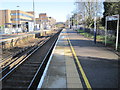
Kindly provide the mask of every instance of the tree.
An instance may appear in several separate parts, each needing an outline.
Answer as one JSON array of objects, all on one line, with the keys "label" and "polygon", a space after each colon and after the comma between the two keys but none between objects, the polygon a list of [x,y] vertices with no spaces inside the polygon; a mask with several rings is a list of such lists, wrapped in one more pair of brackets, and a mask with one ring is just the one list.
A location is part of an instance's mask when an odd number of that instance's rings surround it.
[{"label": "tree", "polygon": [[76,8],[79,8],[75,10],[78,10],[79,13],[81,13],[84,19],[84,21],[88,28],[89,26],[89,28],[93,25],[94,21],[94,18],[97,13],[102,13],[99,11],[103,11],[101,10],[102,8],[101,9],[102,4],[101,6],[102,2],[97,2],[97,0],[92,1],[88,0],[84,0],[84,2],[82,0],[76,1],[77,5],[76,4]]}]

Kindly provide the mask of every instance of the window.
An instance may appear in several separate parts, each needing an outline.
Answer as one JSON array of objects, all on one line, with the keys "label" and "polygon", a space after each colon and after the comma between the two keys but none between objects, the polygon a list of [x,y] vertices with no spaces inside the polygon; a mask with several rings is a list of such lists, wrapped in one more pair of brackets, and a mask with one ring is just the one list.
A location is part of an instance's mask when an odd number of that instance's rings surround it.
[{"label": "window", "polygon": [[11,19],[11,21],[20,21],[20,18],[13,18],[15,19]]},{"label": "window", "polygon": [[30,21],[31,23],[32,20],[23,19],[19,18],[13,18],[15,19],[11,19],[11,21]]},{"label": "window", "polygon": [[33,16],[31,16],[21,13],[11,13],[11,15],[18,15],[26,17],[33,18]]}]

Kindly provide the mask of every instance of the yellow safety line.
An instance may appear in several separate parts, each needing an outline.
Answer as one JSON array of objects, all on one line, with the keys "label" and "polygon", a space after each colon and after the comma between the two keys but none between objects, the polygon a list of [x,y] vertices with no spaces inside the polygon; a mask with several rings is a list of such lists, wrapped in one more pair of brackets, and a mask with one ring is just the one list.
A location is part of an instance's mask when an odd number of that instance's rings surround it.
[{"label": "yellow safety line", "polygon": [[68,37],[68,41],[70,45],[72,51],[77,63],[81,73],[86,85],[88,89],[88,90],[92,90],[91,86],[87,78],[81,65],[78,59],[74,49]]}]

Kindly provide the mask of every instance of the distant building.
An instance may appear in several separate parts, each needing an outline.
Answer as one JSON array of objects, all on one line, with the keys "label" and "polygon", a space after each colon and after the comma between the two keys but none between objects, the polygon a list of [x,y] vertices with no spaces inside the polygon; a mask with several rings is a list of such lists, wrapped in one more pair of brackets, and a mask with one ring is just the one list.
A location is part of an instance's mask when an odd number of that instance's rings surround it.
[{"label": "distant building", "polygon": [[26,11],[26,12],[31,14],[34,15],[34,11]]},{"label": "distant building", "polygon": [[47,21],[48,20],[47,15],[46,13],[40,13],[39,16],[40,19],[44,21]]},{"label": "distant building", "polygon": [[50,27],[51,28],[55,28],[56,20],[54,18],[50,17],[48,17],[48,23]]},{"label": "distant building", "polygon": [[33,24],[33,20],[34,14],[32,11],[27,12],[19,10],[0,10],[0,27],[4,27],[5,28],[0,31],[1,32],[8,33],[8,34],[12,33],[21,32],[27,32],[30,31],[28,30],[33,31],[33,26],[34,28]]},{"label": "distant building", "polygon": [[46,13],[40,13],[39,16],[39,18],[36,18],[36,23],[40,25],[40,29],[49,29],[53,28],[53,24],[57,23],[56,22],[56,20],[54,18],[50,17],[48,17]]},{"label": "distant building", "polygon": [[39,18],[36,18],[36,24],[39,24],[40,25],[40,29],[47,29],[47,26],[48,18],[46,13],[40,13],[39,16]]},{"label": "distant building", "polygon": [[26,12],[18,10],[0,10],[0,25],[5,25],[7,27],[12,26],[13,27],[17,25],[15,24],[19,24],[19,26],[24,23],[27,22],[33,22],[33,12]]}]

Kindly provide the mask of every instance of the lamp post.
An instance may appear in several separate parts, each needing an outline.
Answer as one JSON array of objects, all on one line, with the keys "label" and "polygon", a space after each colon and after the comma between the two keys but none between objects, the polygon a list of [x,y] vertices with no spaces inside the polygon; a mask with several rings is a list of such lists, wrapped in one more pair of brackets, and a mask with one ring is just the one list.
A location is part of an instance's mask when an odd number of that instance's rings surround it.
[{"label": "lamp post", "polygon": [[34,32],[35,30],[35,21],[36,23],[35,18],[35,5],[34,0],[33,1],[33,12],[34,16],[33,20],[34,22]]},{"label": "lamp post", "polygon": [[96,3],[95,8],[96,6],[95,11],[94,24],[94,42],[96,45],[96,34],[97,30],[96,32],[97,27],[96,23],[97,13],[97,0],[96,1],[95,5]]},{"label": "lamp post", "polygon": [[96,25],[96,15],[94,18],[94,42],[96,45],[96,28],[97,30]]},{"label": "lamp post", "polygon": [[72,29],[72,18],[70,18],[70,29]]},{"label": "lamp post", "polygon": [[43,33],[43,25],[44,27],[43,23],[42,16],[40,17],[41,19],[41,37]]},{"label": "lamp post", "polygon": [[[18,18],[18,12],[17,11],[19,10],[16,10],[16,30],[18,34],[18,25],[19,21],[17,23],[17,20],[19,20]],[[18,7],[20,6],[15,6]]]},{"label": "lamp post", "polygon": [[79,22],[78,18],[79,20],[78,11],[78,3],[76,3],[77,8],[76,9],[77,13],[76,17],[77,21],[76,19],[77,24],[76,22],[76,28],[78,29]]}]

